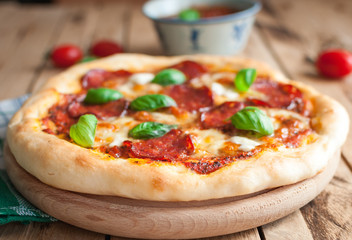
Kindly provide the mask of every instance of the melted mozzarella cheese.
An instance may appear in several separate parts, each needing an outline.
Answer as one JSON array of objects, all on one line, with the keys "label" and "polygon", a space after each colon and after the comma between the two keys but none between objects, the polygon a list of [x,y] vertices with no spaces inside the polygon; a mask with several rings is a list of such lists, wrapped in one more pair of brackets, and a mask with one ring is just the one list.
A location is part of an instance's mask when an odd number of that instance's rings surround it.
[{"label": "melted mozzarella cheese", "polygon": [[134,83],[137,84],[143,85],[148,83],[152,81],[154,78],[154,74],[150,73],[136,73],[132,75],[131,75],[129,79],[129,81]]},{"label": "melted mozzarella cheese", "polygon": [[258,141],[255,141],[245,137],[235,136],[230,138],[230,141],[236,144],[238,144],[241,146],[237,149],[244,151],[249,151],[253,149],[257,146],[261,145],[262,143]]},{"label": "melted mozzarella cheese", "polygon": [[298,113],[287,110],[279,109],[261,109],[264,110],[266,113],[271,119],[275,130],[279,128],[281,126],[281,122],[276,118],[281,116],[284,117],[286,119],[291,119],[293,118],[298,120],[302,123],[304,128],[310,128],[310,119],[307,117],[305,117]]},{"label": "melted mozzarella cheese", "polygon": [[111,147],[115,146],[119,146],[126,140],[133,140],[128,137],[128,133],[129,129],[127,128],[123,128],[121,129],[116,132],[115,133],[113,141],[108,145]]},{"label": "melted mozzarella cheese", "polygon": [[123,141],[128,140],[133,140],[129,138],[128,137],[128,133],[130,128],[136,124],[136,122],[133,118],[129,117],[122,117],[120,118],[112,118],[106,119],[103,121],[104,125],[99,125],[99,122],[96,131],[96,140],[94,146],[96,147],[106,143],[108,143],[110,147],[115,146],[120,146]]},{"label": "melted mozzarella cheese", "polygon": [[187,132],[191,134],[193,145],[194,143],[196,153],[201,154],[205,154],[205,155],[209,154],[214,155],[218,154],[219,150],[223,147],[224,143],[226,140],[227,136],[218,130],[214,129],[201,130],[199,129],[192,129]]},{"label": "melted mozzarella cheese", "polygon": [[238,98],[239,96],[239,94],[232,88],[234,87],[226,87],[221,84],[214,82],[211,86],[211,90],[217,95],[226,97],[229,100],[234,100]]},{"label": "melted mozzarella cheese", "polygon": [[232,80],[235,79],[236,75],[236,73],[230,72],[217,72],[219,73],[214,73],[212,76],[213,80],[216,81],[220,79],[228,79]]}]

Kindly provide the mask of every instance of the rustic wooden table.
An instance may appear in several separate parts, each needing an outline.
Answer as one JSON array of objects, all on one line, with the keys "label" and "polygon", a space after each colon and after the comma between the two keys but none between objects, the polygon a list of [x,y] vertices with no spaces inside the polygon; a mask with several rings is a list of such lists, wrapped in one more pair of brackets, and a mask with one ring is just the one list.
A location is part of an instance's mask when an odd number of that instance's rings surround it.
[{"label": "rustic wooden table", "polygon": [[[0,3],[0,100],[19,96],[37,90],[46,79],[60,71],[52,67],[44,56],[54,45],[61,43],[73,43],[87,49],[91,43],[98,39],[107,38],[116,40],[122,44],[126,52],[131,52],[161,55],[162,52],[151,22],[144,17],[140,11],[143,1],[117,1],[68,5],[18,5],[11,3]],[[342,103],[352,116],[352,76],[342,81],[329,81],[317,76],[312,60],[322,49],[330,47],[344,48],[352,51],[352,1],[348,0],[323,1],[319,0],[304,1],[276,0],[265,0],[246,49],[241,55],[264,61],[273,67],[280,70],[289,77],[310,84],[320,91],[333,97]],[[264,239],[268,240],[287,239],[352,239],[352,131],[342,150],[342,158],[334,178],[324,191],[313,201],[301,209],[278,221],[244,232],[213,238],[214,239]],[[80,229],[61,222],[47,224],[33,223],[26,225],[13,223],[0,226],[0,239],[124,239],[119,237],[109,236]]]}]

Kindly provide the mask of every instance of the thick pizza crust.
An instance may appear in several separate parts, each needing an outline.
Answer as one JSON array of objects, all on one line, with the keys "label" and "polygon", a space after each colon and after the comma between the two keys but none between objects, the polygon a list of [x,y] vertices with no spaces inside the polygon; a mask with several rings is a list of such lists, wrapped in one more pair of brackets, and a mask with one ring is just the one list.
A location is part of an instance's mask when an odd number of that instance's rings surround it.
[{"label": "thick pizza crust", "polygon": [[126,69],[143,72],[151,68],[162,68],[186,59],[192,59],[199,62],[214,64],[221,69],[231,68],[238,69],[253,67],[261,74],[268,75],[275,80],[284,82],[288,81],[283,75],[270,69],[264,64],[251,60],[239,58],[207,56],[155,57],[133,54],[121,54],[107,58],[73,67],[49,80],[37,94],[33,95],[15,115],[9,124],[7,138],[11,150],[17,161],[24,169],[43,182],[54,187],[79,192],[103,195],[112,195],[138,199],[161,201],[179,201],[202,200],[242,195],[297,182],[313,176],[323,170],[328,161],[344,142],[348,133],[349,121],[348,114],[342,106],[334,100],[301,83],[295,82],[289,82],[300,88],[306,96],[312,99],[315,109],[312,121],[313,128],[319,135],[316,141],[303,147],[291,149],[284,148],[277,151],[267,151],[255,158],[235,162],[228,166],[207,175],[201,175],[194,172],[180,164],[173,165],[165,163],[137,164],[125,159],[116,159],[112,160],[104,155],[60,139],[55,136],[42,132],[40,119],[45,115],[49,107],[58,101],[59,96],[57,92],[70,93],[79,91],[80,87],[79,78],[91,68],[101,68],[109,70]]}]

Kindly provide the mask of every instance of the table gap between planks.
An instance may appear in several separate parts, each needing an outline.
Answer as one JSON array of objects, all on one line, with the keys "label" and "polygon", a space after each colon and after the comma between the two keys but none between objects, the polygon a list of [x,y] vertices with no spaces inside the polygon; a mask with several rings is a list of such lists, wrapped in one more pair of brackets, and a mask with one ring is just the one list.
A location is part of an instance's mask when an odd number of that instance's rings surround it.
[{"label": "table gap between planks", "polygon": [[[52,47],[61,43],[75,43],[87,51],[93,41],[105,38],[115,40],[123,45],[126,52],[162,55],[162,51],[151,22],[143,16],[140,9],[144,1],[136,0],[118,0],[55,5],[20,5],[13,3],[0,3],[0,100],[10,98],[37,91],[48,78],[62,71],[51,66],[45,56]],[[262,11],[258,14],[257,21],[251,34],[248,45],[241,55],[266,62],[271,66],[281,71],[290,78],[310,84],[322,92],[335,98],[345,106],[352,120],[352,76],[340,82],[328,81],[316,75],[314,66],[311,61],[323,48],[336,47],[352,50],[352,1],[344,0],[331,1],[327,0],[296,1],[284,0],[264,0]],[[208,239],[254,240],[301,239],[352,239],[352,147],[352,133],[350,132],[346,143],[342,150],[342,160],[332,181],[318,197],[301,209],[282,219],[260,227],[243,232]],[[54,223],[31,223],[27,225],[12,223],[0,226],[0,240],[25,239],[126,239],[87,231],[61,222]]]}]

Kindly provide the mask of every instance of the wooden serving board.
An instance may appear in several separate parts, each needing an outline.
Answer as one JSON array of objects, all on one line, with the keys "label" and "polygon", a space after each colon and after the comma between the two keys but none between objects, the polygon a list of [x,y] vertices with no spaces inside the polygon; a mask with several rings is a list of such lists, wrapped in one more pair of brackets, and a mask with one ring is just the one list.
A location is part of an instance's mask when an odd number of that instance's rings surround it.
[{"label": "wooden serving board", "polygon": [[269,223],[285,216],[300,208],[316,197],[325,187],[333,176],[340,158],[340,151],[335,154],[324,171],[314,177],[298,183],[246,196],[205,201],[179,202],[156,202],[136,200],[118,197],[83,194],[57,189],[42,183],[19,166],[7,145],[5,151],[5,158],[8,175],[19,192],[32,203],[44,211],[62,221],[89,230],[112,235],[134,238],[159,239],[183,239],[208,237],[228,234],[245,230]]}]

